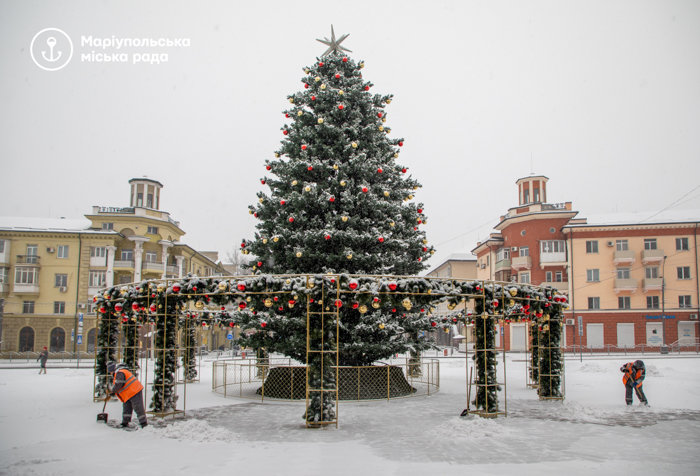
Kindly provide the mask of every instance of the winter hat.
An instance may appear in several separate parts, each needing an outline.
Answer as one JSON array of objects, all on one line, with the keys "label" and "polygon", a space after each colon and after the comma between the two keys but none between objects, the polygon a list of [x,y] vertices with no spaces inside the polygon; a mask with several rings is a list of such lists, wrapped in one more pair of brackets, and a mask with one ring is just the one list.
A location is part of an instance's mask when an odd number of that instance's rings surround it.
[{"label": "winter hat", "polygon": [[115,370],[117,365],[116,364],[115,362],[111,361],[107,363],[107,372],[110,373],[114,373]]}]

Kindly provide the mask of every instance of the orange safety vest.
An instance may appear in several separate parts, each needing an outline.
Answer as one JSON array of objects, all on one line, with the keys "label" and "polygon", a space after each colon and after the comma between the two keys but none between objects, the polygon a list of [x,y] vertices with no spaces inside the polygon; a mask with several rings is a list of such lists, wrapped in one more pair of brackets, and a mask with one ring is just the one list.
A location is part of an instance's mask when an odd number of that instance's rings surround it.
[{"label": "orange safety vest", "polygon": [[125,377],[125,384],[121,389],[116,395],[120,401],[125,402],[131,398],[137,393],[144,388],[140,382],[129,370],[125,369],[120,369],[115,372],[113,381],[113,385],[117,384],[116,383],[116,377],[119,372],[123,372]]},{"label": "orange safety vest", "polygon": [[635,373],[632,370],[633,363],[628,363],[623,366],[624,370],[624,374],[622,380],[625,385],[630,378],[634,379],[637,383],[637,386],[641,386],[642,381],[641,379],[643,374],[641,369],[636,369]]}]

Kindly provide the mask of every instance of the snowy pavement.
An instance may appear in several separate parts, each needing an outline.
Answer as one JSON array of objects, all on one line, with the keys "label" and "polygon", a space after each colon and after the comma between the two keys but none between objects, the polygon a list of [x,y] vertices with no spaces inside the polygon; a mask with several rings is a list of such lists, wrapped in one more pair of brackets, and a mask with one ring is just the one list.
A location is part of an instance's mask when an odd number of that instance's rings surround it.
[{"label": "snowy pavement", "polygon": [[[91,474],[114,475],[130,472],[159,475],[257,473],[265,475],[454,474],[477,471],[483,474],[620,474],[652,474],[697,475],[700,471],[700,453],[696,450],[700,427],[700,357],[663,358],[644,356],[648,371],[645,389],[651,407],[626,407],[619,365],[638,356],[577,361],[566,359],[566,401],[539,401],[534,390],[526,388],[523,356],[514,355],[507,364],[508,417],[491,420],[458,416],[466,404],[464,359],[441,359],[441,391],[435,395],[397,400],[340,404],[339,428],[305,429],[303,419],[303,403],[240,400],[211,393],[211,362],[202,363],[201,382],[187,385],[186,418],[132,432],[113,429],[94,421],[103,405],[91,402],[92,372],[87,369],[50,369],[45,377],[29,369],[0,369],[0,474],[15,475]],[[111,419],[119,418],[121,405],[115,402],[106,406]]]}]

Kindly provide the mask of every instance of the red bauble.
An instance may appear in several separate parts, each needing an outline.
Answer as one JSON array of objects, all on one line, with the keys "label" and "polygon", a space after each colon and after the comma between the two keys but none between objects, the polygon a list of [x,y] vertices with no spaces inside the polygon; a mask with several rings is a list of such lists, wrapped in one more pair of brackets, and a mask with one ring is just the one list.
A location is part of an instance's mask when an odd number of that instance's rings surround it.
[{"label": "red bauble", "polygon": [[263,179],[260,180],[262,185],[265,185],[266,181]]},{"label": "red bauble", "polygon": [[237,284],[237,289],[240,291],[245,291],[246,288],[246,284],[243,282]]},{"label": "red bauble", "polygon": [[245,248],[246,244],[247,243],[243,242],[241,244],[241,248]]},{"label": "red bauble", "polygon": [[402,173],[406,173],[407,172],[407,168],[403,167],[405,168],[402,168]]},{"label": "red bauble", "polygon": [[178,284],[174,284],[172,288],[174,292],[179,293],[181,289],[181,286]]},{"label": "red bauble", "polygon": [[431,325],[432,327],[436,327],[437,325],[438,324],[434,321],[431,321]]},{"label": "red bauble", "polygon": [[263,263],[262,261],[258,261],[257,264],[257,265],[259,268],[262,267]]},{"label": "red bauble", "polygon": [[312,171],[313,170],[313,166],[308,166],[307,169],[308,171]]},{"label": "red bauble", "polygon": [[269,170],[267,171],[271,170],[271,166],[270,165],[266,165],[266,170]]},{"label": "red bauble", "polygon": [[343,304],[341,300],[340,299],[336,299],[334,303],[334,305],[338,308],[342,307]]},{"label": "red bauble", "polygon": [[276,303],[277,302],[279,298],[277,297],[279,296],[274,296],[273,299]]},{"label": "red bauble", "polygon": [[116,305],[115,303],[114,310],[117,312],[121,312],[123,309],[123,305],[119,303],[117,303]]},{"label": "red bauble", "polygon": [[422,250],[423,252],[427,252],[427,247],[423,247]]},{"label": "red bauble", "polygon": [[288,219],[290,223],[294,222],[294,217],[289,217],[289,219]]},{"label": "red bauble", "polygon": [[379,112],[378,114],[377,112],[377,116],[380,118],[384,117],[383,116],[383,113]]},{"label": "red bauble", "polygon": [[398,144],[401,148],[403,145],[403,141],[399,141]]},{"label": "red bauble", "polygon": [[397,284],[394,282],[392,282],[388,284],[388,288],[389,287],[391,291],[395,291],[397,288]]},{"label": "red bauble", "polygon": [[336,79],[339,79],[340,78],[340,74],[338,73],[336,73],[335,76]]},{"label": "red bauble", "polygon": [[334,196],[330,196],[332,197],[329,197],[329,200],[331,203],[335,201],[335,197]]},{"label": "red bauble", "polygon": [[305,89],[308,89],[309,88],[309,84],[307,83],[304,84]]},{"label": "red bauble", "polygon": [[158,307],[154,304],[151,304],[149,308],[150,312],[154,313],[155,311],[156,313],[157,308]]},{"label": "red bauble", "polygon": [[343,57],[342,61],[345,63],[349,60],[348,59],[347,57]]},{"label": "red bauble", "polygon": [[282,205],[282,206],[286,204],[286,201],[284,200],[280,200],[280,205]]},{"label": "red bauble", "polygon": [[290,306],[294,306],[296,303],[297,302],[293,299],[290,299],[288,302],[288,303]]},{"label": "red bauble", "polygon": [[357,302],[353,302],[352,304],[352,308],[354,309],[358,309],[359,305],[359,303]]},{"label": "red bauble", "polygon": [[307,145],[303,144],[301,147],[301,150],[305,150],[307,149]]},{"label": "red bauble", "polygon": [[383,173],[383,169],[381,167],[377,169],[377,173],[379,173],[379,174]]},{"label": "red bauble", "polygon": [[283,134],[286,135],[290,134],[289,133],[288,130],[283,130]]},{"label": "red bauble", "polygon": [[221,311],[225,311],[225,306],[221,306],[220,309]]},{"label": "red bauble", "polygon": [[350,281],[348,285],[351,290],[355,290],[358,286],[358,285],[357,281]]},{"label": "red bauble", "polygon": [[367,193],[368,192],[368,188],[366,187],[362,187],[362,191],[363,193]]},{"label": "red bauble", "polygon": [[264,328],[268,325],[267,324],[264,320],[263,322],[260,323],[262,324],[260,324],[262,328]]},{"label": "red bauble", "polygon": [[370,87],[371,86],[365,86],[364,89],[365,91],[369,91]]},{"label": "red bauble", "polygon": [[247,306],[247,305],[245,301],[241,301],[238,305],[241,310],[245,309]]},{"label": "red bauble", "polygon": [[340,110],[344,109],[344,108],[343,104],[339,104],[341,105],[338,105],[338,109]]},{"label": "red bauble", "polygon": [[420,220],[419,218],[417,221],[418,224],[421,224],[422,222],[421,218]]},{"label": "red bauble", "polygon": [[316,100],[316,96],[314,95],[312,95],[311,98],[312,101],[315,101]]},{"label": "red bauble", "polygon": [[418,212],[419,214],[423,212],[422,208],[418,208],[417,210],[417,214]]},{"label": "red bauble", "polygon": [[132,305],[132,310],[135,311],[139,311],[140,307],[138,303],[134,302]]},{"label": "red bauble", "polygon": [[323,67],[324,65],[324,63],[322,62],[317,63],[319,64],[319,67]]},{"label": "red bauble", "polygon": [[379,242],[382,243],[384,242],[384,238],[380,236],[378,239]]},{"label": "red bauble", "polygon": [[229,327],[233,328],[235,325],[235,323],[234,322],[230,322],[229,325]]},{"label": "red bauble", "polygon": [[326,234],[325,237],[324,235],[325,240],[329,240],[331,239],[331,235]]}]

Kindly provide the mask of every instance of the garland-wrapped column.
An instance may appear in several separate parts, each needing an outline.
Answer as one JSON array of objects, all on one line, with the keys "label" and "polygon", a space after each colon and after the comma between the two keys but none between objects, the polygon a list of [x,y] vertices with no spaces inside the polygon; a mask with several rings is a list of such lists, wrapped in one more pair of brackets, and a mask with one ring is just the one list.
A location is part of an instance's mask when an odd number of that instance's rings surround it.
[{"label": "garland-wrapped column", "polygon": [[545,312],[541,318],[538,329],[540,333],[539,354],[539,381],[538,394],[541,399],[557,399],[563,397],[561,386],[563,367],[562,354],[560,344],[561,334],[562,318],[561,305],[556,302],[560,302],[560,298],[554,296],[555,304],[546,304]]},{"label": "garland-wrapped column", "polygon": [[474,326],[476,336],[474,357],[476,370],[475,398],[473,402],[478,410],[488,413],[494,413],[498,411],[497,381],[496,364],[497,366],[495,347],[495,318],[486,311],[491,307],[486,302],[492,298],[486,295],[475,299],[475,313],[476,317]]},{"label": "garland-wrapped column", "polygon": [[530,369],[529,369],[531,381],[533,384],[539,382],[539,332],[537,323],[532,323],[532,325],[529,325],[529,330],[531,346],[530,363]]},{"label": "garland-wrapped column", "polygon": [[186,315],[183,320],[182,344],[183,348],[182,360],[182,364],[184,371],[184,380],[189,382],[195,380],[197,377],[196,360],[196,328],[195,324],[190,316]]},{"label": "garland-wrapped column", "polygon": [[150,407],[154,413],[167,413],[176,409],[176,404],[178,397],[175,392],[176,385],[175,380],[177,360],[177,311],[175,302],[160,295],[151,304],[156,306],[156,324],[155,345],[156,359],[152,401]]},{"label": "garland-wrapped column", "polygon": [[99,325],[97,339],[95,370],[97,378],[94,393],[94,398],[103,398],[106,394],[107,382],[108,378],[106,368],[107,362],[116,360],[117,356],[117,352],[119,329],[119,320],[114,314],[113,307],[109,300],[111,296],[106,292],[104,298],[99,301],[97,310],[99,317]]}]

